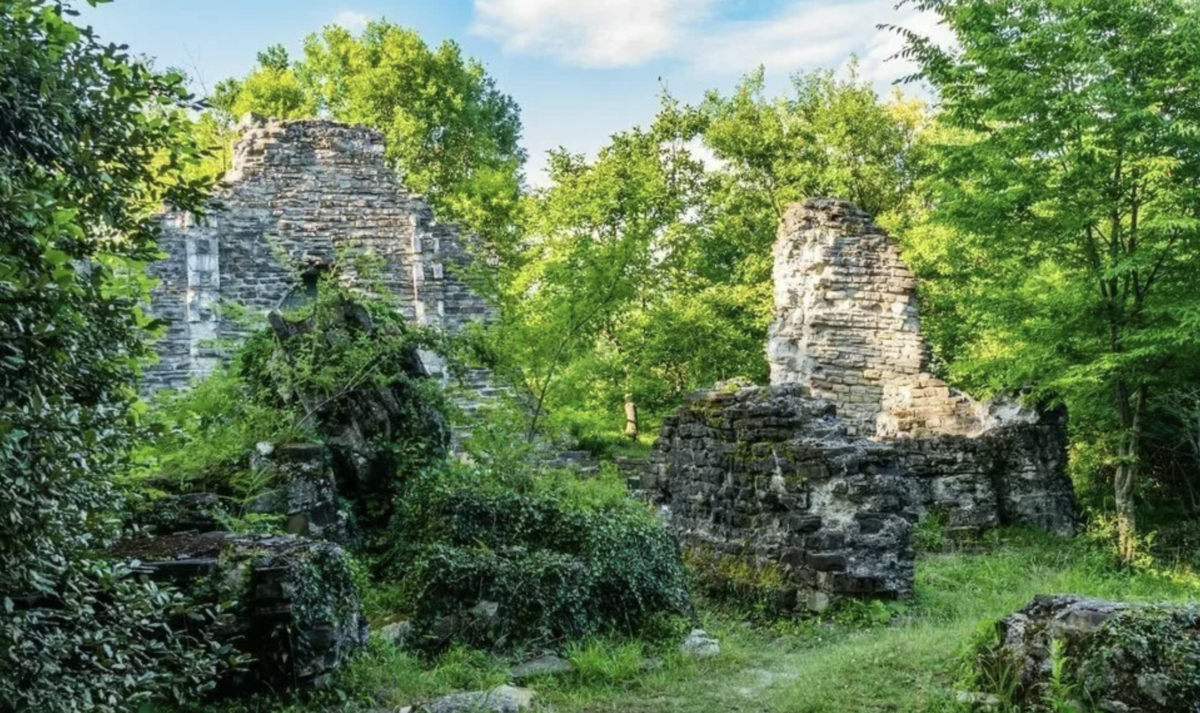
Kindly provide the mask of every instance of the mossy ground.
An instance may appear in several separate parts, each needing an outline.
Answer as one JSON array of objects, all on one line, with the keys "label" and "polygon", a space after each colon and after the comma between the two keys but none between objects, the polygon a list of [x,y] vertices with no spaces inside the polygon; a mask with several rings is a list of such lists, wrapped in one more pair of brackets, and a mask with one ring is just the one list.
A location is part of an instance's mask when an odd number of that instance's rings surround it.
[{"label": "mossy ground", "polygon": [[[982,626],[1016,609],[1039,593],[1063,592],[1126,600],[1183,600],[1200,598],[1200,578],[1187,568],[1118,568],[1104,546],[1083,538],[1068,542],[1031,533],[995,533],[983,541],[920,556],[915,597],[907,602],[845,606],[823,620],[749,624],[747,613],[713,605],[703,609],[701,626],[721,641],[721,656],[702,662],[676,655],[673,644],[599,640],[572,647],[567,653],[577,671],[564,677],[531,681],[542,701],[560,712],[705,713],[712,711],[802,713],[953,712],[962,652]],[[423,661],[377,641],[344,672],[335,690],[322,695],[322,700],[288,706],[268,701],[241,706],[240,710],[256,713],[294,713],[393,710],[408,703],[455,690],[473,689],[506,682],[509,662],[458,648],[434,662]],[[647,658],[660,658],[662,668],[645,671],[640,664]]]}]

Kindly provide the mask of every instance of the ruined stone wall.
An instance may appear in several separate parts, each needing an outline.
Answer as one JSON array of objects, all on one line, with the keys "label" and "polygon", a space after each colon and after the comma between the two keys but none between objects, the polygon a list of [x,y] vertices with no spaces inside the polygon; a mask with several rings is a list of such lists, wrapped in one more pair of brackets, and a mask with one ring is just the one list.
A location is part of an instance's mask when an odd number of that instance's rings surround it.
[{"label": "ruined stone wall", "polygon": [[1024,526],[1064,535],[1073,534],[1076,526],[1077,508],[1071,483],[1065,472],[1067,461],[1065,415],[1062,411],[1045,414],[1043,419],[1007,422],[976,436],[952,434],[887,441],[894,448],[906,474],[912,504],[920,516],[934,515],[942,521],[951,535],[958,533],[977,534],[998,526]]},{"label": "ruined stone wall", "polygon": [[803,383],[818,397],[833,400],[852,434],[874,434],[876,418],[881,408],[884,385],[895,379],[927,371],[927,355],[918,320],[915,277],[901,259],[898,245],[867,216],[844,201],[816,199],[790,207],[781,224],[774,252],[775,319],[770,327],[767,350],[772,384]]},{"label": "ruined stone wall", "polygon": [[763,388],[719,389],[694,395],[664,424],[642,486],[667,509],[669,520],[690,561],[701,570],[738,578],[773,589],[783,610],[822,610],[837,595],[903,596],[911,592],[914,566],[909,533],[915,518],[902,466],[891,446],[849,437],[829,402],[811,398],[806,387],[795,384]]},{"label": "ruined stone wall", "polygon": [[[146,375],[148,388],[185,386],[191,378],[206,375],[221,357],[211,341],[241,336],[238,323],[220,314],[217,307],[224,302],[239,303],[254,312],[266,312],[304,298],[310,282],[342,254],[374,254],[382,263],[382,286],[399,298],[404,316],[414,323],[457,330],[470,321],[490,318],[491,310],[460,278],[468,257],[456,227],[434,221],[431,208],[423,199],[408,192],[385,162],[382,136],[372,129],[320,120],[278,121],[249,118],[236,148],[232,169],[214,197],[211,211],[199,224],[187,214],[164,214],[160,245],[169,257],[153,265],[150,272],[162,281],[151,299],[151,311],[170,322],[166,337],[159,345],[160,362]],[[437,373],[443,366],[433,361],[428,365]],[[360,280],[357,286],[370,290],[370,284]]]},{"label": "ruined stone wall", "polygon": [[672,526],[693,562],[728,582],[752,572],[759,582],[773,581],[789,603],[818,608],[828,597],[849,594],[903,595],[912,589],[912,560],[908,526],[922,517],[937,516],[951,532],[980,532],[1000,525],[1022,525],[1069,535],[1075,528],[1077,508],[1066,468],[1065,414],[1027,410],[1014,401],[977,402],[931,374],[917,312],[916,279],[902,261],[898,245],[863,213],[845,202],[817,199],[788,209],[775,248],[775,315],[767,347],[772,387],[719,388],[692,396],[665,424],[640,483],[648,497],[666,506]]}]

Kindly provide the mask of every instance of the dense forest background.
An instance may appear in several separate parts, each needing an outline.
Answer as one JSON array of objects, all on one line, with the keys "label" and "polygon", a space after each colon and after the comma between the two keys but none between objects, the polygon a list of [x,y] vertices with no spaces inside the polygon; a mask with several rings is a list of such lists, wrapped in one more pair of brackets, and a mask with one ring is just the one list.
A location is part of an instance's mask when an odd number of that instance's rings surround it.
[{"label": "dense forest background", "polygon": [[[149,286],[142,270],[155,256],[153,214],[165,203],[202,213],[205,197],[229,165],[238,119],[247,112],[282,118],[321,117],[373,126],[387,137],[388,160],[411,189],[428,196],[440,220],[455,221],[479,237],[473,283],[499,307],[499,320],[464,336],[457,348],[519,388],[523,434],[572,439],[601,454],[643,448],[686,393],[732,378],[766,381],[764,345],[772,310],[771,245],[787,204],[816,195],[849,199],[890,229],[920,280],[923,325],[942,378],[977,396],[1008,392],[1070,413],[1072,476],[1095,531],[1111,535],[1124,561],[1136,562],[1157,535],[1158,552],[1189,550],[1200,499],[1200,10],[1186,0],[919,0],[956,35],[955,47],[941,47],[898,27],[928,100],[896,91],[883,97],[850,66],[795,75],[781,94],[769,94],[763,70],[689,105],[664,92],[654,122],[619,132],[592,158],[564,148],[550,154],[548,186],[529,187],[519,105],[452,41],[433,48],[404,26],[376,20],[358,34],[332,25],[306,37],[302,57],[266,46],[244,76],[222,80],[204,98],[189,94],[186,72],[153,66],[74,23],[68,5],[46,0],[0,0],[0,523],[0,591],[56,597],[58,614],[5,626],[9,650],[83,646],[95,632],[119,630],[120,667],[99,655],[78,697],[100,689],[114,707],[127,692],[163,694],[206,679],[216,660],[191,654],[174,633],[146,623],[173,601],[84,554],[117,536],[122,496],[114,479],[126,469],[146,408],[136,388],[157,325],[139,307]],[[169,660],[172,676],[145,681],[128,672]],[[19,699],[23,691],[0,679],[0,698]],[[6,616],[24,603],[5,595]]]},{"label": "dense forest background", "polygon": [[922,69],[907,81],[933,87],[929,102],[896,90],[883,97],[850,66],[794,75],[785,93],[770,96],[762,69],[746,77],[730,92],[710,91],[698,105],[683,104],[664,90],[654,122],[617,133],[592,160],[563,148],[549,156],[549,186],[531,189],[524,179],[519,106],[452,42],[430,48],[415,33],[389,22],[373,22],[359,36],[334,26],[306,38],[303,56],[292,60],[280,46],[266,47],[248,75],[219,82],[195,123],[197,139],[217,149],[196,171],[214,179],[227,167],[237,117],[248,112],[287,118],[324,117],[370,125],[386,134],[390,159],[412,189],[427,194],[441,216],[480,234],[487,256],[475,278],[501,307],[502,320],[477,340],[493,366],[533,394],[532,430],[566,430],[598,447],[621,438],[627,401],[637,405],[645,435],[690,391],[735,377],[765,382],[764,342],[772,308],[771,249],[779,219],[788,203],[817,195],[846,198],[873,215],[899,239],[921,282],[923,321],[944,378],[976,396],[1018,391],[1047,406],[1065,404],[1071,415],[1074,475],[1080,491],[1097,513],[1116,511],[1130,528],[1138,503],[1167,517],[1192,515],[1200,506],[1200,407],[1195,354],[1198,183],[1197,99],[1188,88],[1197,71],[1190,5],[1166,1],[1079,5],[921,2],[955,31],[958,47],[941,48],[911,34],[904,55]]}]

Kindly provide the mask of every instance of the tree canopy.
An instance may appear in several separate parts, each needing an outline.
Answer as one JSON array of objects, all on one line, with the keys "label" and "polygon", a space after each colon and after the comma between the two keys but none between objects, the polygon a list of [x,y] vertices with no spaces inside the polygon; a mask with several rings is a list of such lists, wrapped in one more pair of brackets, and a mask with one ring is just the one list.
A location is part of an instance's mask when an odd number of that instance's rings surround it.
[{"label": "tree canopy", "polygon": [[929,81],[940,97],[938,121],[949,129],[938,146],[937,171],[929,186],[933,222],[949,229],[933,235],[942,279],[952,281],[954,318],[964,323],[963,348],[951,366],[968,383],[992,389],[1035,385],[1044,395],[1065,400],[1075,418],[1114,435],[1114,494],[1127,556],[1133,551],[1135,503],[1146,420],[1169,386],[1194,374],[1200,295],[1193,289],[1200,260],[1200,22],[1196,4],[1174,0],[1026,0],[1015,4],[980,0],[936,0],[915,4],[937,15],[956,34],[957,47],[946,49],[908,31],[905,54],[919,62],[917,78]]}]

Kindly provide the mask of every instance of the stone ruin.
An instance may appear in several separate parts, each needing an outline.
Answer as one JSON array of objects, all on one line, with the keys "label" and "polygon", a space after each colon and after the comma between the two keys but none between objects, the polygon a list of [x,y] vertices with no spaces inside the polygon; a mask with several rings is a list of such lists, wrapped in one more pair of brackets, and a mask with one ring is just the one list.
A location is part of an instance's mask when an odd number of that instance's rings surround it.
[{"label": "stone ruin", "polygon": [[898,244],[858,209],[842,201],[815,199],[791,207],[782,221],[774,253],[775,313],[767,347],[772,386],[740,388],[732,385],[693,395],[664,425],[641,484],[664,507],[692,563],[724,577],[730,572],[774,590],[783,609],[821,609],[836,595],[904,596],[911,592],[913,576],[912,526],[922,517],[939,517],[950,532],[978,532],[1001,525],[1024,525],[1067,535],[1074,530],[1077,510],[1066,467],[1065,413],[1028,410],[1011,401],[977,402],[930,373],[930,355],[920,331],[915,278],[901,258]]},{"label": "stone ruin", "polygon": [[[453,333],[470,321],[491,319],[493,310],[461,277],[469,259],[462,236],[454,225],[437,222],[428,203],[406,189],[384,159],[383,135],[372,129],[323,120],[265,120],[250,115],[238,127],[243,132],[235,148],[232,168],[214,195],[210,211],[201,222],[185,212],[164,213],[159,246],[168,256],[150,267],[150,274],[161,281],[151,297],[151,313],[169,323],[166,335],[157,346],[159,360],[146,374],[147,389],[180,388],[209,373],[221,360],[220,342],[243,336],[245,327],[218,308],[224,303],[234,303],[259,314],[302,303],[316,292],[319,276],[342,255],[374,254],[381,263],[381,286],[400,300],[399,308],[412,324],[440,326]],[[376,286],[361,277],[352,265],[344,265],[343,278],[370,292]],[[445,366],[433,354],[421,355],[430,374],[445,376]],[[490,387],[485,373],[470,373],[467,381],[485,395]]]}]

